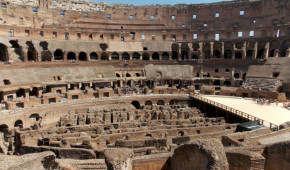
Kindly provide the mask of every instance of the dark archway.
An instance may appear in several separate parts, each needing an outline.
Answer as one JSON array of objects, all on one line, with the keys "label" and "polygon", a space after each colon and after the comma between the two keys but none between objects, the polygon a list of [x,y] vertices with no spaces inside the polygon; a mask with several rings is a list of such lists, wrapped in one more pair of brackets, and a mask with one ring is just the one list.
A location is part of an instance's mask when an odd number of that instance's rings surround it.
[{"label": "dark archway", "polygon": [[39,121],[40,119],[40,118],[39,114],[35,113],[33,115],[32,113],[29,117],[29,119],[35,121]]},{"label": "dark archway", "polygon": [[176,51],[172,51],[172,60],[178,60],[178,53]]},{"label": "dark archway", "polygon": [[67,55],[67,60],[76,60],[76,54],[73,52],[69,52]]},{"label": "dark archway", "polygon": [[115,52],[111,54],[111,60],[119,60],[119,54]]},{"label": "dark archway", "polygon": [[220,86],[220,80],[215,80],[213,83],[213,85],[218,86]]},{"label": "dark archway", "polygon": [[242,56],[242,52],[236,52],[235,55],[235,59],[242,59],[243,55]]},{"label": "dark archway", "polygon": [[196,60],[199,59],[199,56],[195,54],[193,54],[192,57],[192,59]]},{"label": "dark archway", "polygon": [[231,86],[231,81],[225,81],[224,84],[226,86]]},{"label": "dark archway", "polygon": [[221,52],[219,50],[215,50],[213,54],[213,58],[220,58],[221,56]]},{"label": "dark archway", "polygon": [[41,54],[41,60],[44,61],[51,61],[52,57],[52,53],[50,51],[46,50],[44,51],[42,51]]},{"label": "dark archway", "polygon": [[226,50],[224,53],[224,58],[227,59],[232,59],[232,52],[230,50]]},{"label": "dark archway", "polygon": [[149,54],[147,53],[143,53],[142,56],[143,60],[150,60]]},{"label": "dark archway", "polygon": [[16,96],[19,97],[26,97],[26,93],[24,89],[22,88],[16,91]]},{"label": "dark archway", "polygon": [[18,56],[18,58],[20,61],[24,61],[24,59],[22,55],[22,47],[19,45],[17,40],[10,40],[9,42],[12,46],[12,47],[14,50],[15,54],[19,55]]},{"label": "dark archway", "polygon": [[7,125],[6,124],[2,124],[1,126],[0,124],[0,133],[3,133],[4,137],[4,141],[7,142],[8,142],[9,136],[9,129]]},{"label": "dark archway", "polygon": [[169,60],[169,54],[166,52],[165,51],[162,55],[162,60]]},{"label": "dark archway", "polygon": [[122,54],[122,60],[130,60],[130,55],[126,52]]},{"label": "dark archway", "polygon": [[101,60],[104,61],[108,61],[109,59],[109,57],[107,53],[103,52],[101,55]]},{"label": "dark archway", "polygon": [[157,103],[157,105],[165,105],[165,102],[162,100],[158,100]]},{"label": "dark archway", "polygon": [[58,49],[54,52],[54,60],[64,60],[64,54],[62,50]]},{"label": "dark archway", "polygon": [[90,52],[90,60],[98,60],[98,54],[96,52],[92,52],[91,54]]},{"label": "dark archway", "polygon": [[79,55],[79,60],[82,61],[87,61],[87,54],[84,52],[80,52]]},{"label": "dark archway", "polygon": [[131,104],[137,109],[141,109],[140,103],[137,101],[132,101]]},{"label": "dark archway", "polygon": [[16,127],[23,128],[23,124],[22,120],[17,120],[14,125],[14,127]]},{"label": "dark archway", "polygon": [[264,49],[260,49],[258,52],[257,57],[259,59],[263,59],[264,57]]},{"label": "dark archway", "polygon": [[146,102],[145,100],[145,105],[152,105],[152,101],[148,100]]},{"label": "dark archway", "polygon": [[152,59],[153,60],[161,60],[159,58],[159,54],[155,52],[154,54],[153,52]]},{"label": "dark archway", "polygon": [[136,52],[134,52],[132,58],[134,60],[139,60],[140,58],[140,54]]},{"label": "dark archway", "polygon": [[252,58],[253,56],[254,51],[252,50],[248,50],[246,54],[246,58]]},{"label": "dark archway", "polygon": [[189,59],[188,56],[188,52],[186,51],[182,51],[182,60],[188,60]]},{"label": "dark archway", "polygon": [[31,41],[27,41],[26,43],[28,47],[27,58],[28,56],[28,61],[37,61],[37,52],[34,47],[33,43]]}]

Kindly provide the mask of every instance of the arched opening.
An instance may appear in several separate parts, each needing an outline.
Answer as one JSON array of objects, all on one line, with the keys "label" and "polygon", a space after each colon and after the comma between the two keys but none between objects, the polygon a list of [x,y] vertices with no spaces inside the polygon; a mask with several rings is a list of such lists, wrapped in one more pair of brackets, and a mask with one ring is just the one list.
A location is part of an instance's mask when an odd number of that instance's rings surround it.
[{"label": "arched opening", "polygon": [[189,59],[188,56],[188,52],[186,51],[182,51],[182,60],[188,60]]},{"label": "arched opening", "polygon": [[40,119],[40,118],[39,114],[35,113],[33,114],[32,114],[29,116],[29,120],[34,121],[39,121]]},{"label": "arched opening", "polygon": [[270,49],[269,47],[270,50],[269,57],[275,57],[275,50],[279,50],[280,46],[280,42],[278,40],[274,40],[270,42]]},{"label": "arched opening", "polygon": [[141,74],[140,73],[136,73],[135,76],[136,77],[141,77]]},{"label": "arched opening", "polygon": [[220,58],[221,54],[219,50],[215,50],[213,54],[213,58]]},{"label": "arched opening", "polygon": [[226,50],[224,53],[224,58],[227,59],[231,59],[232,57],[232,52],[230,50]]},{"label": "arched opening", "polygon": [[143,60],[150,60],[149,54],[147,53],[143,53],[142,56]]},{"label": "arched opening", "polygon": [[159,54],[155,52],[154,54],[153,52],[152,59],[153,60],[159,60]]},{"label": "arched opening", "polygon": [[8,57],[7,47],[3,44],[0,44],[0,61],[5,62],[9,60]]},{"label": "arched opening", "polygon": [[243,57],[242,52],[236,52],[235,55],[235,59],[242,59],[242,55]]},{"label": "arched opening", "polygon": [[139,60],[140,58],[140,54],[136,52],[134,52],[132,58],[134,60]]},{"label": "arched opening", "polygon": [[162,55],[162,60],[169,60],[169,54],[166,52],[165,51]]},{"label": "arched opening", "polygon": [[151,134],[147,134],[146,133],[145,138],[152,138],[152,135]]},{"label": "arched opening", "polygon": [[213,83],[213,85],[218,86],[220,86],[220,80],[215,80]]},{"label": "arched opening", "polygon": [[28,56],[28,61],[37,61],[37,53],[32,42],[31,41],[27,41],[26,43],[28,47],[27,58]]},{"label": "arched opening", "polygon": [[125,52],[125,53],[122,54],[122,60],[130,60],[130,55],[129,54]]},{"label": "arched opening", "polygon": [[204,43],[203,45],[203,49],[204,57],[205,59],[209,59],[210,57],[210,52],[211,48],[210,43]]},{"label": "arched opening", "polygon": [[128,73],[126,73],[126,77],[130,77],[132,76]]},{"label": "arched opening", "polygon": [[24,61],[22,54],[22,49],[18,43],[17,40],[11,40],[8,42],[12,45],[12,49],[13,48],[16,55],[18,55],[18,58],[20,61]]},{"label": "arched opening", "polygon": [[290,39],[286,40],[285,40],[282,45],[281,50],[281,55],[279,56],[284,57],[289,57],[285,55],[287,55],[287,49],[289,49],[290,47]]},{"label": "arched opening", "polygon": [[120,74],[116,73],[116,77],[120,77]]},{"label": "arched opening", "polygon": [[258,52],[257,57],[259,59],[263,59],[264,57],[264,49],[260,49]]},{"label": "arched opening", "polygon": [[76,54],[73,52],[69,52],[67,55],[67,60],[76,60]]},{"label": "arched opening", "polygon": [[98,60],[98,54],[96,52],[92,52],[91,54],[90,52],[90,60]]},{"label": "arched opening", "polygon": [[101,54],[101,60],[104,61],[108,61],[109,59],[108,54],[104,52]]},{"label": "arched opening", "polygon": [[145,105],[148,105],[146,106],[151,105],[152,105],[152,101],[148,100],[146,102],[145,100]]},{"label": "arched opening", "polygon": [[58,49],[54,52],[54,60],[64,60],[64,54],[62,50]]},{"label": "arched opening", "polygon": [[253,56],[253,52],[255,51],[251,50],[248,50],[246,53],[246,58],[252,58]]},{"label": "arched opening", "polygon": [[198,43],[193,43],[192,45],[193,51],[198,51],[198,50],[200,47]]},{"label": "arched opening", "polygon": [[50,51],[46,50],[44,51],[42,51],[41,54],[41,60],[44,61],[51,61],[52,57],[52,55]]},{"label": "arched opening", "polygon": [[224,84],[226,86],[231,86],[231,81],[225,81]]},{"label": "arched opening", "polygon": [[176,104],[176,100],[174,99],[175,100],[170,100],[169,105],[175,105]]},{"label": "arched opening", "polygon": [[26,97],[26,95],[25,90],[21,88],[22,89],[17,90],[16,92],[16,96],[19,97]]},{"label": "arched opening", "polygon": [[37,87],[33,87],[32,91],[29,91],[29,96],[33,96],[38,97],[39,95],[39,91]]},{"label": "arched opening", "polygon": [[199,57],[197,54],[193,54],[192,57],[192,59],[196,60],[200,58]]},{"label": "arched opening", "polygon": [[22,120],[17,120],[14,125],[14,127],[16,127],[23,128],[23,124]]},{"label": "arched opening", "polygon": [[119,54],[115,52],[113,54],[112,52],[111,59],[112,60],[119,60]]},{"label": "arched opening", "polygon": [[131,104],[137,109],[141,109],[140,103],[137,101],[132,101]]},{"label": "arched opening", "polygon": [[3,124],[1,125],[0,126],[0,133],[3,133],[5,143],[6,142],[8,142],[9,134],[9,130],[7,125]]},{"label": "arched opening", "polygon": [[82,61],[87,61],[87,54],[84,52],[80,52],[79,55],[79,60]]},{"label": "arched opening", "polygon": [[165,105],[164,101],[162,100],[158,100],[157,103],[157,105]]},{"label": "arched opening", "polygon": [[184,132],[183,131],[179,131],[178,134],[178,136],[184,136]]},{"label": "arched opening", "polygon": [[178,60],[178,53],[175,51],[173,51],[172,54],[172,60]]},{"label": "arched opening", "polygon": [[269,57],[274,57],[275,55],[275,49],[272,49],[269,53]]}]

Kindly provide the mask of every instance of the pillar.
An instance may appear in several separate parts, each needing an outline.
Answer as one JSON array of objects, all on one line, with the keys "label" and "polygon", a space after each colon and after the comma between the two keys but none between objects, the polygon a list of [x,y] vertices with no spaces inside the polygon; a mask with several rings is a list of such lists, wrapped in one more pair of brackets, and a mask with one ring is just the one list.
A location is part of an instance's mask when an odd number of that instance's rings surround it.
[{"label": "pillar", "polygon": [[246,46],[247,44],[248,43],[244,42],[243,47],[243,54],[242,58],[245,59],[246,57]]},{"label": "pillar", "polygon": [[268,58],[269,54],[270,43],[268,41],[265,47],[265,49],[264,58]]},{"label": "pillar", "polygon": [[256,59],[257,58],[258,48],[258,42],[256,42],[255,45],[253,58]]},{"label": "pillar", "polygon": [[224,58],[224,42],[221,42],[222,45],[221,50],[221,58]]},{"label": "pillar", "polygon": [[215,43],[211,42],[210,43],[210,58],[213,58],[213,44]]}]

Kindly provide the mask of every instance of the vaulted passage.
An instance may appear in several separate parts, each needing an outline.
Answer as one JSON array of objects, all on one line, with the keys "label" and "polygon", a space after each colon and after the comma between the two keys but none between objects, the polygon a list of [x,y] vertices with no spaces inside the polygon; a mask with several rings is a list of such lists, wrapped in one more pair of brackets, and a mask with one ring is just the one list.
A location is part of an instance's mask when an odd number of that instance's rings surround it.
[{"label": "vaulted passage", "polygon": [[125,53],[122,54],[122,60],[130,60],[130,55],[129,54],[125,52]]},{"label": "vaulted passage", "polygon": [[155,52],[154,54],[153,52],[152,59],[155,60],[159,60],[159,54]]},{"label": "vaulted passage", "polygon": [[139,60],[140,58],[140,54],[136,52],[134,52],[132,58],[134,60]]},{"label": "vaulted passage", "polygon": [[119,60],[119,54],[115,52],[113,54],[112,52],[111,59],[112,60]]},{"label": "vaulted passage", "polygon": [[5,45],[1,44],[0,45],[0,61],[4,62],[10,60],[8,58],[7,47]]},{"label": "vaulted passage", "polygon": [[54,60],[64,60],[64,54],[62,50],[61,49],[57,49],[54,53]]},{"label": "vaulted passage", "polygon": [[73,52],[69,52],[67,55],[67,60],[76,60],[76,54]]},{"label": "vaulted passage", "polygon": [[80,52],[79,55],[79,60],[82,61],[87,61],[87,54],[84,52]]}]

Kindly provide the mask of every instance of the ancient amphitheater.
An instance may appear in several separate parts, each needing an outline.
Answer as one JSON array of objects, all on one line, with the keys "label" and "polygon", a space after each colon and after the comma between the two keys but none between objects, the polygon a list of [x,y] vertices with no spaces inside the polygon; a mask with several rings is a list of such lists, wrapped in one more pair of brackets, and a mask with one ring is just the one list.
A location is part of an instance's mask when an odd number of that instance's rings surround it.
[{"label": "ancient amphitheater", "polygon": [[99,3],[77,0],[1,0],[0,15],[0,93],[1,102],[0,123],[0,169],[38,169],[84,169],[153,170],[224,169],[237,170],[252,169],[281,170],[290,168],[290,112],[287,105],[290,98],[290,0],[239,0],[209,4],[185,5],[187,4],[141,6]]}]

